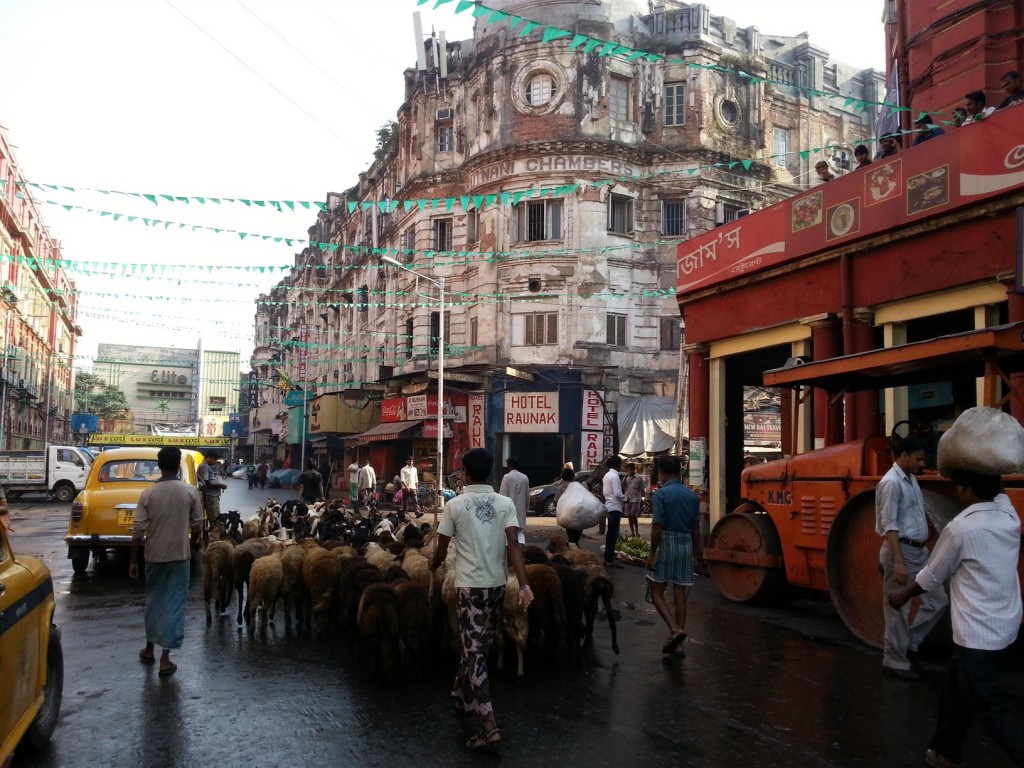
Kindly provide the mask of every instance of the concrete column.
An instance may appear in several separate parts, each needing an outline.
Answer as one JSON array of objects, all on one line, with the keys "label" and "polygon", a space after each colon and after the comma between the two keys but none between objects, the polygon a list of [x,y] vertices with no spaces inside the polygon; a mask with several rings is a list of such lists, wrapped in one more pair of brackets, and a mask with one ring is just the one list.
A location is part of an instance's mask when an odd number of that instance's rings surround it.
[{"label": "concrete column", "polygon": [[[802,403],[796,398],[793,403],[793,413],[797,425],[795,453],[803,453],[817,446],[812,442],[813,428],[812,420],[813,398],[807,398]],[[807,340],[792,342],[791,349],[791,355],[795,357],[811,357],[811,342]],[[805,391],[801,390],[795,394],[803,395]]]},{"label": "concrete column", "polygon": [[[727,489],[725,440],[709,440],[707,454],[708,465],[710,526],[714,526],[727,511]],[[709,415],[709,434],[724,435],[726,431],[726,358],[715,358],[709,361],[709,407],[706,411]]]},{"label": "concrete column", "polygon": [[[908,419],[909,414],[908,387],[897,387],[884,390],[885,428],[887,433],[891,435],[896,423]],[[902,323],[886,323],[883,327],[883,346],[887,348],[903,345],[907,343],[906,325]]]},{"label": "concrete column", "polygon": [[710,350],[706,344],[697,343],[684,345],[682,350],[687,357],[688,373],[689,425],[689,436],[692,438],[709,437],[709,413],[710,371],[708,355]]},{"label": "concrete column", "polygon": [[[997,307],[990,305],[974,307],[974,326],[976,330],[980,330],[997,325],[999,321],[999,313]],[[984,377],[976,379],[976,405],[985,405]],[[1004,396],[1006,389],[1002,381],[996,381],[996,395],[999,399]]]},{"label": "concrete column", "polygon": [[[878,393],[874,391],[853,393],[850,397],[853,407],[852,425],[847,421],[847,440],[862,439],[878,433],[880,428],[879,420]],[[856,308],[853,312],[853,333],[854,353],[870,351],[875,348],[873,334],[873,311],[865,308]]]},{"label": "concrete column", "polygon": [[[829,408],[829,395],[825,390],[815,389],[813,397],[813,445],[815,449],[842,442],[843,438],[843,416],[842,409],[838,407]],[[810,326],[812,330],[813,360],[818,361],[833,358],[841,355],[842,340],[840,323],[836,315],[828,313],[803,319],[801,323]]]}]

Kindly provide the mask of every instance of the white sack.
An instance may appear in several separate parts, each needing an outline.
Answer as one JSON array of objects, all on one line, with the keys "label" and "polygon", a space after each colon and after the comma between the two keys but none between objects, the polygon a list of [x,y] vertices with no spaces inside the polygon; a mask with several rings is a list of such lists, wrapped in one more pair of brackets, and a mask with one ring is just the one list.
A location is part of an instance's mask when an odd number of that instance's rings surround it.
[{"label": "white sack", "polygon": [[953,470],[961,469],[985,475],[999,475],[1016,473],[1024,463],[1024,427],[1013,417],[999,410],[986,407],[975,407],[964,411],[940,438],[937,454],[937,467],[940,474],[948,478]]},{"label": "white sack", "polygon": [[572,482],[566,488],[559,499],[556,509],[556,523],[565,528],[575,530],[584,530],[598,525],[607,515],[607,509],[591,492],[578,482]]}]

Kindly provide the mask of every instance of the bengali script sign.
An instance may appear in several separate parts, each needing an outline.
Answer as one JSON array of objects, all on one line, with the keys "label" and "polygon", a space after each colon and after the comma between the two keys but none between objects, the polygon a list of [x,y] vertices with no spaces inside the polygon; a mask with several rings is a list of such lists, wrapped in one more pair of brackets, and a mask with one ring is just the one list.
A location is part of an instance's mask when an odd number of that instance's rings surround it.
[{"label": "bengali script sign", "polygon": [[997,112],[987,118],[881,160],[750,215],[680,244],[677,249],[677,294],[681,299],[687,294],[877,234],[973,204],[1024,187],[1024,137],[1019,126],[1024,120],[1024,104]]}]

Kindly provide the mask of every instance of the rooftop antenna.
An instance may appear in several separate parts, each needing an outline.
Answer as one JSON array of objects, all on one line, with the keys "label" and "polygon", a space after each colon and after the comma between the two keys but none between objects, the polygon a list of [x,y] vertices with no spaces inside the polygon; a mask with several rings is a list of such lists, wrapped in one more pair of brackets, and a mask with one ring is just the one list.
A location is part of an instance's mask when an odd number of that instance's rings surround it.
[{"label": "rooftop antenna", "polygon": [[416,45],[417,69],[424,72],[427,68],[425,55],[423,29],[420,12],[413,12],[413,19],[414,33]]},{"label": "rooftop antenna", "polygon": [[437,61],[439,72],[440,79],[447,79],[448,74],[446,33],[443,30],[438,33],[439,37],[439,53]]}]

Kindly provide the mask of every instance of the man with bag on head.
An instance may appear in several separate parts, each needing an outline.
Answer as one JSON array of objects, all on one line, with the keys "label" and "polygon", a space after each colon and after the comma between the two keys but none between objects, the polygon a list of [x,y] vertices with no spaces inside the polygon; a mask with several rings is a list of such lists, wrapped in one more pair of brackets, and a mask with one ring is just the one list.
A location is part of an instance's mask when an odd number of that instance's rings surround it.
[{"label": "man with bag on head", "polygon": [[[883,539],[878,557],[883,575],[883,597],[912,581],[928,560],[928,551],[925,545],[929,532],[923,497],[915,476],[923,470],[926,457],[924,442],[910,435],[900,445],[894,464],[878,484],[876,491],[876,531]],[[885,626],[884,635],[883,672],[906,679],[918,679],[917,652],[921,643],[942,615],[947,603],[945,594],[940,591],[923,596],[913,624],[909,624],[910,607],[895,609],[884,602],[883,609]]]},{"label": "man with bag on head", "polygon": [[1017,569],[1021,543],[1021,522],[1009,498],[1003,492],[1000,474],[1017,472],[1024,461],[1024,428],[1010,415],[988,408],[969,408],[939,440],[938,471],[951,480],[958,500],[965,507],[944,529],[926,566],[904,587],[888,595],[889,606],[900,610],[914,595],[943,593],[947,579],[949,586],[954,649],[940,700],[938,724],[924,757],[930,768],[958,768],[969,727],[975,718],[1017,765],[1024,766],[1024,731],[1001,687],[1003,653],[1016,639],[1022,619],[1021,591]]}]

